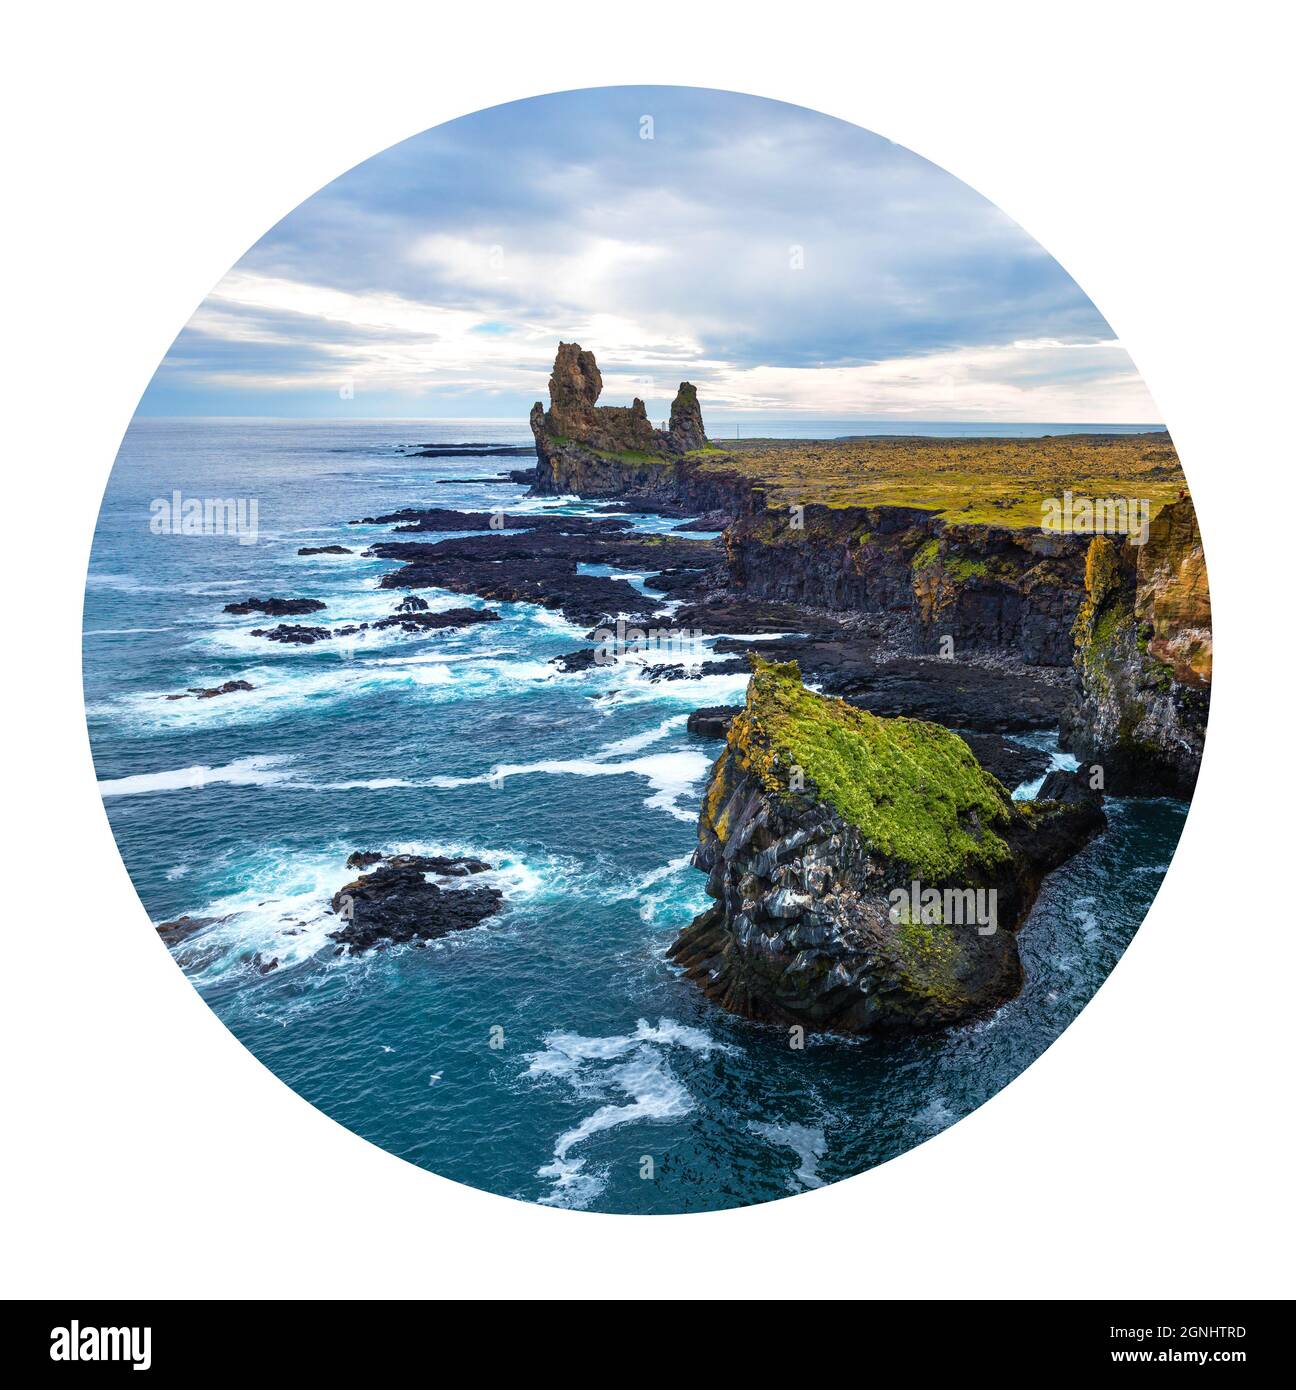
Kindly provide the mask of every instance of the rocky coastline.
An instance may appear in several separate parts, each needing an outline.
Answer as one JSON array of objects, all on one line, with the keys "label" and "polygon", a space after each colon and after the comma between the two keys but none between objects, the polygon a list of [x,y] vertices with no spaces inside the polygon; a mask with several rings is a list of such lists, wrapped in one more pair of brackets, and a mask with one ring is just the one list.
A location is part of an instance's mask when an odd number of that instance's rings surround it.
[{"label": "rocky coastline", "polygon": [[[738,446],[707,442],[694,387],[681,382],[667,431],[650,429],[641,401],[626,409],[596,406],[602,382],[591,353],[563,343],[550,382],[550,406],[530,412],[538,462],[533,494],[606,498],[671,515],[705,512],[723,521],[724,567],[669,592],[687,601],[674,620],[710,632],[797,631],[783,646],[816,682],[878,712],[913,713],[974,729],[991,725],[952,706],[944,688],[980,685],[1004,727],[1060,727],[1063,746],[1097,767],[1126,795],[1190,795],[1201,756],[1211,680],[1211,618],[1203,548],[1197,518],[1166,436],[1141,447],[1137,485],[1173,497],[1153,513],[1144,538],[958,520],[960,513],[979,510],[975,499],[950,507],[815,501],[812,467],[801,490],[788,481],[793,441],[781,441],[768,482]],[[1113,437],[1092,436],[1093,445],[1072,437],[1056,448],[1066,462],[1092,448],[1095,469],[1113,467],[1102,450]],[[987,485],[989,511],[1020,502]],[[1018,722],[1032,708],[1048,713],[1038,721]],[[801,441],[805,456],[816,457],[822,445]],[[921,451],[931,441],[900,441]]]},{"label": "rocky coastline", "polygon": [[[1167,435],[1134,442],[1074,437],[1056,445],[1058,488],[1071,503],[1066,466],[1081,459],[1085,478],[1119,461],[1160,503],[1128,497],[1124,534],[1018,524],[1026,504],[998,479],[985,488],[938,474],[931,505],[916,505],[912,477],[893,500],[851,501],[849,472],[831,474],[833,502],[815,500],[817,443],[780,441],[766,474],[739,450],[707,441],[694,387],[682,382],[666,428],[654,430],[639,399],[628,408],[598,406],[602,380],[591,353],[562,343],[550,382],[550,403],[530,412],[537,456],[534,496],[579,496],[670,515],[702,515],[722,534],[723,562],[670,558],[648,582],[678,601],[671,621],[710,634],[780,634],[756,650],[740,637],[712,644],[716,659],[748,654],[755,668],[742,709],[703,707],[688,720],[691,734],[726,741],[710,773],[694,861],[715,904],[681,932],[669,954],[713,1001],[753,1020],[854,1033],[918,1032],[962,1022],[1013,997],[1023,979],[1014,937],[1043,879],[1103,829],[1102,794],[1190,796],[1201,760],[1211,677],[1211,616],[1200,530]],[[921,883],[939,899],[984,891],[999,905],[995,930],[969,932],[918,908],[898,921],[883,891]],[[922,863],[895,836],[909,822],[938,828],[965,853]],[[1049,764],[1010,735],[1054,729],[1082,767],[1043,776]],[[805,775],[800,763],[817,759],[831,781],[849,768],[849,793]],[[1013,802],[1005,787],[1044,777],[1034,801]],[[940,754],[916,783],[911,777],[914,746]],[[1034,443],[1030,462],[1047,478],[1055,445]],[[802,486],[788,464],[798,446],[807,459]],[[560,659],[561,670],[582,670],[581,652]],[[885,788],[869,781],[880,766],[892,774]],[[973,462],[986,447],[961,441]],[[921,458],[931,441],[908,441]]]},{"label": "rocky coastline", "polygon": [[[576,680],[604,659],[599,645],[615,624],[681,631],[707,639],[697,655],[643,661],[640,676],[653,682],[751,670],[743,706],[700,706],[687,719],[690,736],[724,742],[709,775],[694,857],[714,904],[680,932],[669,955],[712,1001],[751,1020],[852,1033],[925,1032],[974,1018],[1014,996],[1023,978],[1015,937],[1044,878],[1104,830],[1103,794],[1190,796],[1201,757],[1211,678],[1210,604],[1200,532],[1186,488],[1160,505],[1141,535],[1054,531],[1022,525],[1021,477],[1050,466],[1052,442],[1036,441],[978,493],[968,468],[1018,443],[974,441],[757,441],[750,450],[708,441],[695,387],[681,382],[666,424],[654,428],[640,399],[625,407],[598,405],[603,381],[592,352],[560,344],[547,405],[532,407],[536,467],[503,474],[538,497],[576,496],[597,506],[596,515],[406,508],[353,521],[392,530],[363,554],[393,562],[378,584],[403,595],[389,617],[332,627],[289,621],[251,631],[269,642],[308,646],[375,627],[415,634],[499,620],[489,606],[434,611],[415,591],[429,587],[490,602],[537,603],[588,629],[588,645],[551,660],[554,680]],[[449,888],[443,880],[484,872],[484,862],[360,852],[347,865],[364,871],[333,898],[339,951],[422,943],[489,919],[504,905],[497,888]],[[1181,477],[1166,438],[1115,444],[1062,441],[1057,453],[1090,469],[1119,460],[1164,497]],[[322,600],[268,596],[227,603],[229,614],[293,619],[325,610]],[[168,944],[183,942],[207,923],[186,917],[158,927]],[[1052,731],[1081,764],[1078,773],[1050,771]],[[205,700],[253,688],[243,680],[168,695]],[[426,446],[416,456],[517,452],[514,447]],[[624,512],[650,512],[678,521],[671,530],[637,530]],[[936,469],[930,499],[914,481],[912,452]],[[352,554],[349,546],[301,547],[302,556]],[[1033,801],[1014,801],[1008,788],[1039,781]],[[975,905],[972,923],[951,920],[960,903]]]}]

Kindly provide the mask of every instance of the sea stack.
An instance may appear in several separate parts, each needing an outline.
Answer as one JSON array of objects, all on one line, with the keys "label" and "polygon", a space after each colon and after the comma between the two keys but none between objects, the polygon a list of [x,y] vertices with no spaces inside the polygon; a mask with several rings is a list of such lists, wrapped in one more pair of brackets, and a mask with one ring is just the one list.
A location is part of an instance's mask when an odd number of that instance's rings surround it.
[{"label": "sea stack", "polygon": [[666,430],[652,427],[643,401],[636,397],[629,406],[599,406],[603,382],[594,354],[575,343],[560,343],[549,383],[549,409],[536,401],[529,416],[538,458],[535,492],[548,494],[574,492],[587,496],[618,495],[650,488],[672,478],[674,463],[707,444],[696,387],[681,381]]},{"label": "sea stack", "polygon": [[1098,795],[1020,804],[979,763],[961,738],[939,725],[904,718],[884,719],[805,689],[796,663],[772,664],[753,656],[745,706],[730,725],[725,748],[711,770],[693,863],[708,874],[707,892],[716,902],[681,932],[669,953],[712,1000],[749,1019],[854,1034],[920,1033],[966,1021],[1014,997],[1024,975],[1014,934],[1033,902],[1042,878],[1086,844],[1106,823]]}]

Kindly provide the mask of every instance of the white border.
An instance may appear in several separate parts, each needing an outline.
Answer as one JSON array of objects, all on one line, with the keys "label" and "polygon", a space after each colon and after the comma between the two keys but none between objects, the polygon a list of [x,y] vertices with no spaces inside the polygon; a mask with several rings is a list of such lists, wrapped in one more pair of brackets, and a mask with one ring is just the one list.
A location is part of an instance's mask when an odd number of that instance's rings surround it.
[{"label": "white border", "polygon": [[[227,3],[217,6],[50,4],[8,16],[6,255],[8,670],[8,935],[2,975],[4,1292],[16,1296],[269,1296],[1006,1297],[1291,1294],[1290,1031],[1293,932],[1280,884],[1291,857],[1286,670],[1292,441],[1285,416],[1291,367],[1290,222],[1278,209],[1288,170],[1281,93],[1289,87],[1276,7],[1237,1],[1225,11],[1174,4],[679,5],[487,5]],[[1022,222],[1079,279],[1134,356],[1179,444],[1203,519],[1219,633],[1219,671],[1206,765],[1175,867],[1133,947],[1095,1001],[1042,1060],[967,1121],[879,1170],[819,1192],[743,1212],[655,1219],[575,1215],[499,1200],[425,1174],[358,1140],[283,1087],[226,1033],[152,939],[96,797],[79,689],[79,612],[89,541],[106,475],[136,401],[173,336],[212,284],[272,222],[335,175],[394,141],[445,119],[537,91],[623,82],[716,85],[799,102],[874,128],[960,175]]]}]

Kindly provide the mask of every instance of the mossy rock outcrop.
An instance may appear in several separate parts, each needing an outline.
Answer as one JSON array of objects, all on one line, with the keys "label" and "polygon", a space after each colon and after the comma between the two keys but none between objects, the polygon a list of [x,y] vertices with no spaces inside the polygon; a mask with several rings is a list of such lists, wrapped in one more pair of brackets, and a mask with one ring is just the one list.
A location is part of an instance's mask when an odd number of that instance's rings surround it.
[{"label": "mossy rock outcrop", "polygon": [[1186,497],[1162,509],[1151,522],[1145,544],[1098,535],[1089,544],[1085,569],[1085,595],[1073,628],[1076,695],[1062,723],[1062,739],[1083,763],[1102,767],[1106,789],[1121,794],[1190,796],[1197,777],[1205,735],[1212,671],[1212,624],[1203,547],[1191,498]]},{"label": "mossy rock outcrop", "polygon": [[700,819],[695,865],[708,873],[707,890],[716,903],[681,932],[670,953],[709,997],[738,1014],[758,1020],[852,1033],[918,1032],[945,1027],[984,1013],[1018,993],[1023,973],[1014,936],[1045,875],[1086,843],[1106,823],[1099,802],[1016,804],[955,733],[924,721],[881,718],[805,689],[795,663],[771,664],[754,657],[745,706],[731,723],[724,751],[713,767]]}]

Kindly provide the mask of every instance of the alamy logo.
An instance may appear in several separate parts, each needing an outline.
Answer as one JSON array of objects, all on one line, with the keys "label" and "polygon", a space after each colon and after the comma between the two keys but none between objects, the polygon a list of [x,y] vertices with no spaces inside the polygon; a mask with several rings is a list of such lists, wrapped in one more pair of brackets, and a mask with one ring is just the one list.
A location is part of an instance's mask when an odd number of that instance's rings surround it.
[{"label": "alamy logo", "polygon": [[673,628],[641,628],[628,626],[623,618],[618,618],[615,630],[604,627],[597,628],[592,636],[596,643],[594,662],[600,666],[611,665],[626,653],[648,653],[660,655],[666,664],[680,663],[691,665],[700,663],[706,656],[705,635],[701,629]]},{"label": "alamy logo", "polygon": [[1061,499],[1047,498],[1042,501],[1041,529],[1047,532],[1064,532],[1078,534],[1123,534],[1128,536],[1131,544],[1142,545],[1148,541],[1150,518],[1150,501],[1145,498],[1093,498],[1077,496],[1067,489]]},{"label": "alamy logo", "polygon": [[69,1326],[54,1327],[51,1332],[50,1359],[56,1361],[131,1361],[133,1370],[148,1370],[151,1365],[151,1327],[82,1327],[78,1321],[72,1321]]},{"label": "alamy logo", "polygon": [[979,935],[991,935],[997,931],[997,890],[993,888],[924,888],[916,879],[907,887],[900,887],[889,892],[890,920],[896,924],[932,926],[975,926]]},{"label": "alamy logo", "polygon": [[185,497],[176,489],[169,498],[154,498],[150,503],[149,531],[154,535],[216,536],[233,535],[241,545],[255,544],[258,538],[258,498],[207,498]]}]

